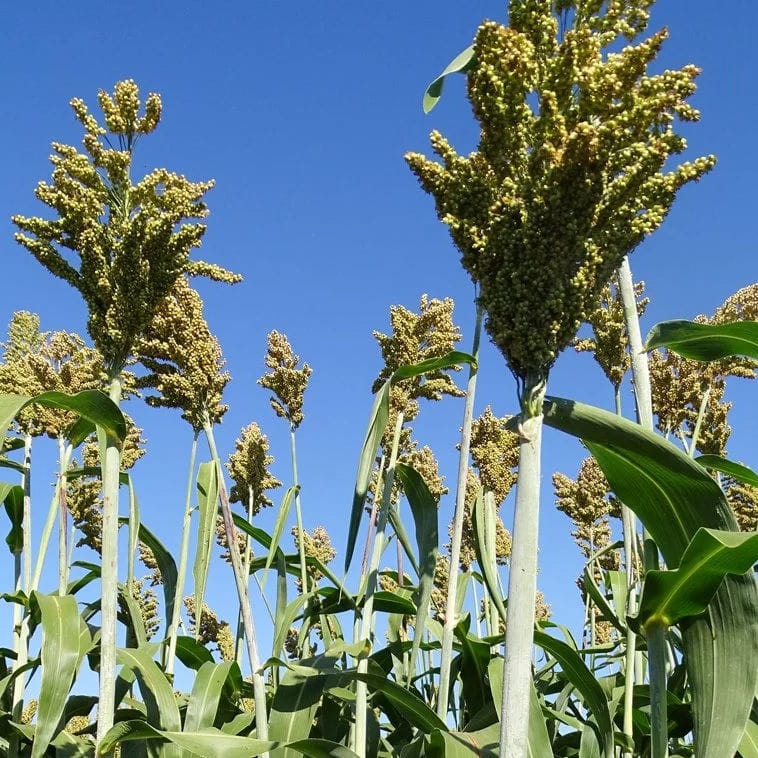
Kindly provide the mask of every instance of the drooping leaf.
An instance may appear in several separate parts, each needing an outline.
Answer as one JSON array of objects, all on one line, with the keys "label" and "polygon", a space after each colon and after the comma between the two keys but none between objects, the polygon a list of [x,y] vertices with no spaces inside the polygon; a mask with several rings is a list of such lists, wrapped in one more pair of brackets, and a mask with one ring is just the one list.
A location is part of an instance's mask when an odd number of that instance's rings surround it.
[{"label": "drooping leaf", "polygon": [[360,673],[356,671],[344,672],[344,677],[366,682],[370,690],[381,692],[398,710],[409,724],[419,729],[426,734],[436,729],[447,731],[447,726],[425,702],[417,696],[391,680],[374,673]]},{"label": "drooping leaf", "polygon": [[161,730],[142,720],[130,720],[116,723],[108,732],[101,742],[101,752],[106,753],[113,750],[118,744],[130,741],[142,741],[155,739],[168,741],[179,748],[205,758],[253,758],[275,747],[276,743],[227,734],[220,730],[211,727],[193,732],[184,732],[172,730]]},{"label": "drooping leaf", "polygon": [[[146,706],[148,722],[156,728],[176,732],[181,731],[181,720],[176,698],[166,676],[153,659],[150,652],[150,648],[144,649],[122,648],[117,650],[116,656],[118,663],[126,667],[134,673],[139,684],[143,700]],[[181,755],[174,751],[172,755]]]},{"label": "drooping leaf", "polygon": [[47,392],[34,396],[13,395],[9,394],[0,395],[0,439],[4,438],[13,420],[23,408],[32,403],[69,411],[77,414],[89,424],[89,435],[98,426],[102,427],[109,439],[119,445],[126,438],[126,423],[123,415],[116,404],[104,393],[98,390],[85,390],[72,396],[61,392]]},{"label": "drooping leaf", "polygon": [[472,68],[475,62],[474,53],[474,47],[472,44],[456,56],[446,67],[439,76],[434,79],[428,86],[424,94],[423,101],[423,107],[424,113],[428,114],[434,107],[440,99],[444,84],[445,78],[449,75],[455,73],[466,73]]},{"label": "drooping leaf", "polygon": [[[676,568],[696,531],[701,527],[737,531],[735,519],[719,487],[701,466],[661,437],[611,413],[573,401],[549,398],[545,405],[545,423],[582,439],[595,457],[617,496],[638,515],[656,543],[669,567]],[[756,688],[757,669],[743,665],[741,661],[758,659],[758,641],[756,613],[758,598],[754,581],[751,577],[727,576],[713,598],[704,616],[681,623],[685,660],[692,688],[694,726],[697,758],[717,758],[734,753],[743,734]]]},{"label": "drooping leaf", "polygon": [[83,657],[92,644],[88,629],[80,617],[76,599],[72,596],[47,595],[33,591],[31,600],[40,608],[42,635],[41,657],[42,671],[36,726],[31,754],[33,758],[42,758],[56,733],[78,668]]},{"label": "drooping leaf", "polygon": [[0,495],[11,523],[11,528],[5,539],[11,553],[20,553],[23,549],[23,508],[24,492],[22,487],[18,485],[12,485],[5,483],[0,483]]},{"label": "drooping leaf", "polygon": [[686,617],[699,615],[705,612],[710,601],[726,576],[745,574],[758,560],[758,534],[714,530],[701,528],[696,533],[684,554],[678,568],[666,571],[652,570],[645,573],[645,580],[638,613],[634,621],[638,628],[649,623],[661,623],[667,627]]},{"label": "drooping leaf", "polygon": [[748,467],[742,464],[734,462],[720,456],[708,454],[697,456],[695,459],[699,464],[710,470],[723,473],[736,480],[753,486],[758,488],[758,474]]},{"label": "drooping leaf", "polygon": [[186,667],[197,672],[206,662],[214,662],[214,658],[210,650],[192,637],[188,636],[178,636],[176,646],[176,656]]},{"label": "drooping leaf", "polygon": [[460,675],[462,686],[462,692],[468,713],[473,714],[481,710],[491,700],[488,679],[488,669],[490,662],[490,645],[469,632],[470,620],[471,615],[467,614],[456,626],[453,632],[461,647],[461,655]]},{"label": "drooping leaf", "polygon": [[[530,696],[528,738],[528,758],[542,758],[542,756],[551,756],[553,752],[544,717],[536,689],[533,680],[530,684]],[[502,657],[493,657],[489,665],[489,676],[491,692],[497,714],[502,711],[502,700],[504,661]],[[499,732],[499,722],[497,726]]]},{"label": "drooping leaf", "polygon": [[664,347],[686,358],[701,361],[712,361],[734,356],[742,356],[758,359],[758,321],[743,321],[721,324],[704,324],[683,320],[673,320],[659,323],[652,328],[646,340],[646,349],[651,350],[658,347]]},{"label": "drooping leaf", "polygon": [[613,758],[614,752],[614,743],[612,719],[607,698],[600,684],[578,653],[569,645],[539,630],[534,630],[534,643],[550,654],[558,661],[565,676],[571,683],[583,696],[584,703],[594,718],[599,734],[602,753],[606,758]]},{"label": "drooping leaf", "polygon": [[433,731],[429,739],[429,749],[423,754],[434,758],[470,758],[475,755],[484,758],[496,758],[499,754],[499,735],[500,725],[497,723],[475,732],[457,731]]},{"label": "drooping leaf", "polygon": [[[420,569],[416,555],[409,537],[401,518],[397,505],[391,503],[388,514],[388,518],[397,538],[410,562],[414,571],[418,576],[420,573]],[[397,464],[398,466],[403,464]]]},{"label": "drooping leaf", "polygon": [[197,480],[198,508],[199,513],[196,551],[193,572],[195,591],[194,596],[196,624],[200,625],[212,547],[216,524],[217,502],[219,493],[218,469],[215,461],[200,463]]}]

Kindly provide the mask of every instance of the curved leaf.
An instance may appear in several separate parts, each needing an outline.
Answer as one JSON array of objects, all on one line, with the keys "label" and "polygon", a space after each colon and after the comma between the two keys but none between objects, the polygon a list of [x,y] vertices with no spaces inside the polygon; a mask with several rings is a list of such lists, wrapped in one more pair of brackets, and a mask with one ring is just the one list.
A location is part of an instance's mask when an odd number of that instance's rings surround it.
[{"label": "curved leaf", "polygon": [[311,758],[358,758],[357,754],[348,748],[330,740],[318,738],[311,738],[289,743],[286,748]]},{"label": "curved leaf", "polygon": [[231,668],[236,664],[232,660],[220,663],[210,662],[204,663],[197,672],[192,688],[185,715],[184,732],[190,732],[213,726],[218,709],[220,697]]},{"label": "curved leaf", "polygon": [[535,628],[534,635],[535,644],[551,654],[559,663],[566,677],[583,696],[584,703],[594,717],[603,749],[606,758],[613,758],[614,752],[614,744],[612,720],[608,701],[600,684],[578,653],[569,645]]},{"label": "curved leaf", "polygon": [[[597,460],[616,495],[639,516],[660,549],[669,567],[676,568],[696,531],[701,527],[737,531],[735,519],[719,487],[704,469],[673,445],[657,435],[613,414],[573,401],[549,397],[544,406],[546,424],[582,439]],[[758,594],[753,578],[727,576],[712,600],[705,616],[681,624],[687,670],[692,683],[693,713],[698,758],[717,758],[734,753],[744,731],[756,686],[758,671],[743,664],[744,660],[758,660],[757,614]]]},{"label": "curved leaf", "polygon": [[733,462],[720,456],[708,454],[698,456],[694,459],[702,466],[710,470],[723,473],[736,480],[753,486],[758,488],[758,475],[751,469],[739,463]]},{"label": "curved leaf", "polygon": [[157,727],[166,729],[170,731],[179,731],[181,727],[181,721],[176,699],[166,676],[146,650],[129,648],[122,648],[117,650],[116,658],[119,663],[134,672],[139,683],[141,692],[147,709],[148,720]]},{"label": "curved leaf", "polygon": [[187,733],[176,731],[158,729],[142,720],[130,720],[117,723],[110,729],[101,742],[100,753],[110,752],[119,744],[130,741],[142,741],[156,739],[167,741],[180,748],[206,758],[252,758],[272,749],[277,743],[250,738],[230,735],[214,728],[209,728]]},{"label": "curved leaf", "polygon": [[441,74],[432,81],[428,86],[424,94],[423,101],[423,107],[424,113],[429,113],[434,107],[440,99],[444,84],[445,78],[449,75],[455,73],[465,73],[471,69],[475,63],[474,54],[474,47],[472,44],[456,56],[446,67]]},{"label": "curved leaf", "polygon": [[646,349],[651,350],[657,347],[664,347],[686,358],[701,361],[712,361],[734,356],[744,356],[758,360],[758,321],[744,321],[722,324],[704,324],[683,320],[673,320],[659,323],[652,328],[646,340]]},{"label": "curved leaf", "polygon": [[[309,737],[314,718],[321,701],[322,695],[327,678],[320,676],[306,676],[288,669],[278,686],[272,703],[269,724],[269,738],[283,745],[296,741],[303,740]],[[270,758],[291,758],[298,750],[290,750],[289,746],[272,750]]]},{"label": "curved leaf", "polygon": [[33,591],[31,598],[38,606],[41,614],[42,638],[41,655],[42,673],[36,726],[32,748],[32,758],[42,758],[57,731],[73,681],[82,658],[92,644],[89,632],[79,615],[76,599],[72,596],[46,595]]},{"label": "curved leaf", "polygon": [[32,403],[69,411],[77,414],[90,425],[86,436],[94,431],[96,425],[102,427],[109,439],[118,445],[126,438],[126,423],[123,415],[116,404],[104,393],[98,390],[85,390],[74,395],[52,391],[33,396],[14,395],[8,394],[0,395],[0,439],[4,438],[14,418],[23,408]]},{"label": "curved leaf", "polygon": [[731,574],[746,574],[758,560],[758,534],[712,530],[701,528],[694,536],[677,569],[668,571],[653,570],[646,573],[639,610],[634,623],[643,627],[650,623],[662,623],[667,627],[686,617],[702,614],[726,575]]},{"label": "curved leaf", "polygon": [[5,483],[0,483],[0,488],[2,488],[0,495],[11,523],[11,528],[5,539],[11,553],[21,553],[23,549],[23,512],[24,490],[20,485],[12,485]]},{"label": "curved leaf", "polygon": [[447,726],[425,702],[415,695],[399,685],[381,675],[372,673],[360,673],[356,671],[345,671],[343,677],[366,682],[371,690],[383,693],[399,711],[408,723],[425,733],[429,733],[436,729],[447,731]]},{"label": "curved leaf", "polygon": [[474,531],[474,545],[476,557],[480,567],[486,588],[502,620],[506,622],[506,610],[500,590],[496,568],[496,557],[490,552],[490,543],[486,537],[486,531],[487,515],[485,510],[487,506],[484,490],[480,487],[475,500],[472,516]]}]

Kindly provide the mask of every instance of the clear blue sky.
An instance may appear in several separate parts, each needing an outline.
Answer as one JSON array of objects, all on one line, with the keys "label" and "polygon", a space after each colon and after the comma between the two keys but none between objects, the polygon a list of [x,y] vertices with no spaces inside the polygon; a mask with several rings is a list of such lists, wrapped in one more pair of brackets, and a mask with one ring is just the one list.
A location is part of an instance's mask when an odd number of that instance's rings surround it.
[{"label": "clear blue sky", "polygon": [[[47,1],[5,7],[0,63],[3,129],[0,216],[5,292],[0,308],[0,328],[21,308],[41,313],[42,328],[85,331],[85,312],[77,293],[52,277],[12,240],[11,214],[41,212],[32,192],[37,180],[49,178],[49,142],[79,143],[81,134],[67,103],[76,95],[95,105],[97,90],[126,77],[163,94],[164,118],[157,132],[138,146],[134,174],[162,165],[196,179],[216,178],[202,255],[244,274],[245,282],[235,287],[202,286],[207,318],[221,341],[233,379],[226,396],[231,406],[218,435],[226,457],[240,428],[256,419],[270,437],[278,475],[288,482],[288,451],[284,425],[269,409],[266,393],[254,383],[262,371],[267,332],[283,330],[314,371],[298,438],[305,526],[327,525],[342,558],[355,468],[371,402],[370,386],[382,363],[371,330],[387,330],[390,304],[416,308],[420,294],[454,298],[467,350],[473,325],[472,288],[429,198],[419,188],[402,160],[406,150],[428,151],[427,132],[439,128],[461,151],[473,149],[477,136],[460,77],[450,82],[437,109],[425,117],[420,98],[426,85],[469,41],[482,18],[504,19],[506,2],[410,2],[360,3],[204,2],[62,3]],[[754,3],[734,0],[726,10],[704,0],[659,0],[651,27],[669,26],[671,36],[660,62],[668,68],[693,62],[703,68],[695,101],[703,122],[687,130],[693,155],[714,152],[719,166],[698,185],[684,189],[663,229],[633,254],[632,267],[652,298],[642,330],[659,320],[711,312],[727,295],[755,280],[754,177],[758,154],[756,138]],[[145,429],[149,454],[133,471],[145,522],[171,546],[177,543],[190,431],[177,413],[151,410],[133,402],[128,409]],[[574,583],[580,564],[566,517],[555,511],[549,473],[557,469],[574,476],[581,454],[578,444],[551,431],[546,437],[540,584],[558,619],[575,626],[582,613]],[[589,355],[565,354],[551,376],[550,393],[611,407],[612,393]],[[448,400],[423,409],[416,436],[437,451],[451,490],[455,487],[455,446],[463,401]],[[482,355],[477,412],[490,402],[498,415],[515,412],[515,386],[499,355],[487,344]],[[732,456],[757,465],[749,440],[758,420],[752,386],[731,393],[740,404],[733,414]],[[34,519],[41,522],[54,472],[37,472]],[[231,588],[226,566],[216,567],[216,588]],[[441,533],[450,518],[452,495],[441,504]],[[502,512],[509,525],[511,503]]]}]

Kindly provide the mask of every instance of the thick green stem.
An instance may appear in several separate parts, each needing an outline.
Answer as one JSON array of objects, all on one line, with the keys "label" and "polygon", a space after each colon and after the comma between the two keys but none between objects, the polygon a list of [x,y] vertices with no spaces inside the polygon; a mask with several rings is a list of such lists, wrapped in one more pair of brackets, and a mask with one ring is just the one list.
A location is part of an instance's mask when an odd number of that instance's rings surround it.
[{"label": "thick green stem", "polygon": [[68,513],[66,505],[67,475],[68,464],[72,453],[72,447],[66,444],[63,436],[58,436],[59,456],[59,472],[56,483],[55,493],[57,497],[57,508],[59,516],[58,555],[58,593],[61,597],[66,594],[68,582],[69,569],[68,554]]},{"label": "thick green stem", "polygon": [[[396,421],[390,457],[385,474],[381,504],[378,514],[376,532],[366,583],[365,598],[363,606],[358,640],[370,640],[373,629],[373,605],[377,582],[379,562],[386,546],[385,532],[390,508],[400,436],[405,415],[400,411]],[[356,685],[355,718],[355,728],[353,734],[353,749],[360,758],[365,758],[366,754],[368,695],[366,683],[358,681]],[[368,660],[364,657],[358,662],[358,673],[366,673],[368,668]]]},{"label": "thick green stem", "polygon": [[541,410],[545,389],[545,379],[527,377],[521,400],[522,414],[520,428],[521,438],[512,550],[509,573],[508,604],[505,639],[505,663],[500,735],[500,755],[504,758],[527,758],[530,687],[535,608],[538,542],[541,442],[543,419]]},{"label": "thick green stem", "polygon": [[[258,739],[264,740],[268,739],[268,725],[265,684],[260,668],[257,639],[249,598],[247,576],[243,576],[242,563],[237,538],[237,534],[233,519],[224,479],[223,470],[218,454],[212,427],[206,416],[203,427],[212,457],[217,467],[220,495],[225,532],[227,540],[247,645],[247,650],[252,673],[255,706],[256,734]],[[268,752],[262,754],[264,758],[268,758]]]},{"label": "thick green stem", "polygon": [[188,562],[191,521],[191,517],[193,510],[192,497],[199,430],[193,430],[193,437],[190,454],[190,462],[185,495],[185,503],[180,547],[179,564],[177,572],[177,579],[172,616],[167,634],[168,638],[168,643],[165,649],[165,659],[164,663],[166,674],[171,677],[174,672],[177,639],[180,620],[180,613],[183,600]]},{"label": "thick green stem", "polygon": [[668,753],[667,690],[666,679],[666,627],[663,623],[657,622],[647,625],[645,630],[648,642],[648,663],[650,684],[651,734],[651,758],[668,758]]},{"label": "thick green stem", "polygon": [[[444,720],[447,714],[454,631],[456,621],[455,616],[456,590],[457,578],[465,516],[465,495],[469,461],[469,451],[477,377],[477,367],[474,363],[469,368],[466,399],[464,410],[457,475],[456,500],[451,539],[450,554],[450,569],[448,580],[445,616],[441,646],[439,695],[436,710],[438,716]],[[476,321],[473,339],[472,354],[478,360],[482,320],[482,308],[477,306]]]},{"label": "thick green stem", "polygon": [[[101,585],[101,631],[97,733],[98,745],[113,725],[115,706],[118,579],[118,509],[120,462],[121,458],[120,449],[116,441],[107,438],[104,432],[98,428],[101,453],[104,449],[104,458],[101,463],[103,486]],[[109,390],[110,399],[118,406],[122,396],[121,382],[118,375],[111,379]]]},{"label": "thick green stem", "polygon": [[[16,554],[15,587],[16,591],[23,591],[28,598],[32,588],[31,559],[32,553],[31,508],[31,458],[32,436],[27,432],[24,441],[24,471],[22,479],[23,496],[22,513],[22,554]],[[24,606],[16,603],[14,607],[14,647],[16,655],[15,670],[23,666],[28,662],[29,614],[24,615]],[[19,676],[14,680],[12,708],[14,718],[20,720],[25,694],[25,676]]]}]

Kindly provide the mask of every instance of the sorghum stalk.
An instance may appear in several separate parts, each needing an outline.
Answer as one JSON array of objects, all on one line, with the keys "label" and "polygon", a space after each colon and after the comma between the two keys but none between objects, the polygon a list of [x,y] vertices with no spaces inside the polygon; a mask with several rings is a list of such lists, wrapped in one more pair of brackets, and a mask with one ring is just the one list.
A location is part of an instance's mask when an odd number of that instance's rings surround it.
[{"label": "sorghum stalk", "polygon": [[[397,416],[390,456],[385,473],[381,504],[378,514],[376,531],[369,569],[366,579],[365,598],[363,606],[359,634],[360,641],[370,639],[373,629],[373,605],[380,559],[386,546],[385,533],[391,502],[400,437],[405,415],[400,411]],[[360,758],[365,758],[366,754],[368,693],[366,683],[359,680],[356,684],[355,717],[355,727],[353,733],[353,749]],[[368,661],[365,657],[358,662],[358,673],[367,673]]]},{"label": "sorghum stalk", "polygon": [[193,428],[193,436],[190,453],[190,461],[185,498],[185,502],[177,579],[172,617],[169,622],[168,637],[168,644],[165,649],[164,667],[167,675],[171,677],[174,671],[176,648],[180,615],[181,600],[184,596],[184,589],[188,562],[191,516],[193,511],[192,496],[199,430]]},{"label": "sorghum stalk", "polygon": [[297,487],[295,498],[296,522],[298,533],[298,548],[300,563],[300,574],[303,594],[308,593],[308,584],[307,565],[305,552],[304,533],[301,505],[297,461],[295,433],[296,427],[293,423],[290,423],[290,447],[293,478],[293,486]]},{"label": "sorghum stalk", "polygon": [[[257,644],[257,638],[249,598],[247,577],[243,575],[236,530],[234,525],[221,464],[218,454],[212,427],[206,415],[203,426],[212,458],[216,465],[219,479],[219,488],[225,532],[236,586],[247,646],[247,650],[252,672],[255,705],[256,735],[258,739],[264,740],[268,739],[268,726],[265,685],[260,669],[260,662]],[[267,751],[263,757],[269,757]]]},{"label": "sorghum stalk", "polygon": [[[473,411],[478,369],[476,362],[469,365],[469,371],[462,427],[456,493],[456,501],[450,550],[450,564],[451,568],[448,579],[445,618],[441,646],[439,691],[436,711],[438,716],[444,720],[447,713],[455,620],[457,569],[459,565],[463,528],[465,517],[465,500]],[[473,359],[478,360],[482,321],[482,307],[477,304],[472,350]]]},{"label": "sorghum stalk", "polygon": [[59,514],[58,568],[58,592],[61,597],[66,594],[68,579],[68,556],[67,533],[68,516],[65,499],[66,495],[67,479],[66,472],[73,448],[65,443],[63,436],[59,435],[58,439],[59,455],[59,469],[54,496]]},{"label": "sorghum stalk", "polygon": [[[118,444],[112,439],[101,440],[101,448],[105,444],[105,455],[102,464],[103,498],[102,523],[101,588],[101,631],[97,733],[98,745],[113,725],[115,705],[118,591],[118,506],[120,463],[121,456]],[[121,379],[116,375],[111,378],[109,385],[109,397],[118,407],[122,394]],[[104,436],[104,432],[98,428],[98,437]]]},{"label": "sorghum stalk", "polygon": [[710,398],[711,392],[711,388],[709,385],[705,390],[703,394],[695,426],[692,435],[688,452],[689,456],[694,458],[697,451],[697,444],[700,434],[703,422]]},{"label": "sorghum stalk", "polygon": [[540,484],[541,437],[543,420],[542,407],[546,384],[542,376],[529,375],[525,378],[521,400],[521,412],[518,478],[509,576],[508,599],[505,639],[505,664],[501,717],[500,754],[506,758],[518,758],[527,754],[529,703],[536,589]]},{"label": "sorghum stalk", "polygon": [[648,664],[650,685],[651,733],[651,758],[668,758],[668,731],[667,708],[666,663],[667,658],[666,641],[666,626],[660,622],[655,622],[647,625],[645,630],[648,643]]}]

